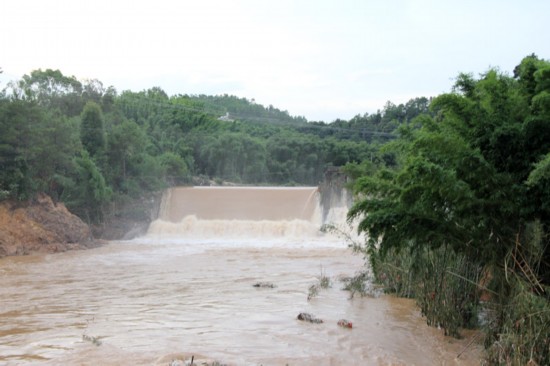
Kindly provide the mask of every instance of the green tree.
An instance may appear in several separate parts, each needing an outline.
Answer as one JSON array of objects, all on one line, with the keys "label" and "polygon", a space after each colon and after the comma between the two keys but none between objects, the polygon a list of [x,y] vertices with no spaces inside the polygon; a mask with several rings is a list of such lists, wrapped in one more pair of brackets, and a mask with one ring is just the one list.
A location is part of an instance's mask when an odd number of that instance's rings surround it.
[{"label": "green tree", "polygon": [[164,169],[164,179],[172,185],[180,185],[188,183],[190,179],[189,171],[186,163],[184,159],[180,156],[172,152],[166,152],[158,157],[160,164]]},{"label": "green tree", "polygon": [[108,148],[109,170],[113,180],[119,187],[121,182],[127,179],[129,171],[132,172],[132,164],[136,163],[144,152],[147,146],[147,138],[144,132],[135,122],[128,120],[124,120],[121,124],[113,126],[112,130],[108,136]]},{"label": "green tree", "polygon": [[36,101],[40,105],[51,110],[56,110],[67,116],[76,116],[81,110],[83,106],[81,96],[83,87],[81,82],[77,80],[74,76],[70,77],[62,74],[61,70],[45,69],[34,70],[28,75],[24,75],[16,84],[16,93],[28,100]]},{"label": "green tree", "polygon": [[69,208],[82,218],[86,219],[89,222],[100,223],[103,219],[105,206],[110,200],[112,193],[99,169],[86,151],[83,151],[80,157],[75,158],[76,171],[73,177],[73,184],[70,184],[64,192],[62,198]]},{"label": "green tree", "polygon": [[21,199],[32,198],[36,192],[45,192],[57,198],[63,188],[62,181],[72,170],[72,158],[80,148],[78,138],[75,134],[76,127],[73,121],[57,114],[53,114],[31,101],[15,100],[0,100],[0,127],[3,132],[0,137],[0,158],[1,174],[0,183],[2,187],[3,195]]},{"label": "green tree", "polygon": [[38,109],[33,104],[18,100],[12,102],[4,98],[0,102],[0,128],[2,132],[0,136],[0,198],[12,197],[10,198],[24,199],[29,198],[34,192],[29,166],[27,159],[27,150],[31,144],[29,140],[31,135],[31,123],[33,119],[38,118]]},{"label": "green tree", "polygon": [[64,190],[64,183],[66,179],[74,170],[73,158],[78,154],[81,149],[79,138],[77,133],[78,129],[78,121],[75,119],[69,119],[64,116],[52,115],[46,111],[33,133],[33,137],[36,141],[29,150],[28,160],[32,170],[32,178],[35,182],[37,190],[46,193],[56,199],[58,199]]},{"label": "green tree", "polygon": [[104,123],[101,108],[97,103],[91,101],[86,103],[82,112],[81,115],[80,138],[83,146],[92,158],[97,158],[105,153],[106,145],[106,138],[104,128]]}]

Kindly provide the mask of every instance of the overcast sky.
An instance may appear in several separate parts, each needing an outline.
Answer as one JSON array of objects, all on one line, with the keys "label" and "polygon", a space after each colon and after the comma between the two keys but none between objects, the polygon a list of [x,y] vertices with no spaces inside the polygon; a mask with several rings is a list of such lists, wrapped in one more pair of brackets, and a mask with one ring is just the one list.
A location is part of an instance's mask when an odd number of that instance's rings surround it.
[{"label": "overcast sky", "polygon": [[348,119],[358,114],[373,113],[389,100],[399,104],[417,96],[433,96],[450,90],[458,72],[482,73],[493,65],[510,74],[524,56],[533,53],[544,59],[550,59],[549,1],[545,0],[330,0],[228,0],[132,1],[102,0],[86,1],[2,0],[0,4],[0,67],[4,72],[0,80],[0,88],[35,69],[53,68],[81,79],[94,78],[121,91],[128,89],[138,91],[158,85],[169,94],[232,94],[289,111],[291,115],[305,116],[309,120],[331,121],[337,118]]}]

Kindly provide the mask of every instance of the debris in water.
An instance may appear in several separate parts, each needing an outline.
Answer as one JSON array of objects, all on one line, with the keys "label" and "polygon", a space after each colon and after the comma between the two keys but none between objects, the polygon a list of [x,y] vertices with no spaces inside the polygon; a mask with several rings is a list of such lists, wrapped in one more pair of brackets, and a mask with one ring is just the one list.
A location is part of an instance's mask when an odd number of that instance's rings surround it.
[{"label": "debris in water", "polygon": [[174,359],[167,365],[170,366],[228,366],[224,363],[220,363],[219,361],[214,361],[209,359],[203,358],[205,359],[201,358],[196,359],[193,355],[190,360],[185,359]]},{"label": "debris in water", "polygon": [[253,287],[260,288],[274,288],[278,287],[274,284],[269,282],[258,282],[254,284],[253,283]]},{"label": "debris in water", "polygon": [[99,337],[87,336],[89,335],[83,334],[82,338],[84,339],[82,340],[88,341],[97,346],[99,346],[103,343],[99,340]]},{"label": "debris in water", "polygon": [[336,323],[341,327],[348,328],[352,328],[353,326],[352,322],[349,321],[345,319],[341,319]]},{"label": "debris in water", "polygon": [[313,323],[323,323],[323,321],[322,319],[316,318],[312,315],[308,313],[300,313],[297,317],[298,320],[307,321]]}]

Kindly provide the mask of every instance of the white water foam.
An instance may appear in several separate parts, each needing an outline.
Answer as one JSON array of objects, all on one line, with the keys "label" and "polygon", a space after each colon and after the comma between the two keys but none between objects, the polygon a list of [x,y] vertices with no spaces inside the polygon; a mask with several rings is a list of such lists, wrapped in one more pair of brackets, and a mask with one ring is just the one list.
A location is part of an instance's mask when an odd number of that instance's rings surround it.
[{"label": "white water foam", "polygon": [[[325,219],[322,218],[318,187],[286,188],[282,187],[180,187],[167,190],[163,196],[159,218],[152,222],[146,235],[133,241],[146,244],[154,243],[158,245],[179,243],[187,252],[200,252],[212,248],[232,248],[241,247],[264,248],[318,248],[322,247],[337,248],[345,247],[347,243],[342,239],[342,232],[351,233],[352,229],[346,223],[347,209],[345,196],[332,202]],[[329,224],[339,230],[326,232],[321,229],[324,224]],[[264,219],[261,217],[278,218],[280,219]],[[254,220],[253,217],[262,218]]]}]

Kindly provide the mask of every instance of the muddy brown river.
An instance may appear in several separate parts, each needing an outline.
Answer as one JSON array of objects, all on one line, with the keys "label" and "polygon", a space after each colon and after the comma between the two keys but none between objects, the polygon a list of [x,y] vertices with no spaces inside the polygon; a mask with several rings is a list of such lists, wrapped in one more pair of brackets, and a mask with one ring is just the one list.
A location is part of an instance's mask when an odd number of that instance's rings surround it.
[{"label": "muddy brown river", "polygon": [[[100,248],[56,254],[0,258],[0,365],[170,365],[172,361],[204,356],[232,365],[479,365],[479,346],[469,347],[457,358],[470,341],[471,334],[460,340],[444,337],[440,330],[427,327],[413,301],[389,296],[350,298],[339,278],[353,275],[363,269],[363,258],[352,253],[340,239],[305,230],[305,235],[298,234],[305,223],[256,222],[273,235],[257,236],[228,235],[238,224],[230,220],[214,223],[195,218],[183,229],[177,230],[178,223],[166,221],[157,222],[146,237],[126,242],[112,242]],[[308,301],[308,287],[317,283],[321,274],[330,277],[332,286]],[[186,232],[213,226],[226,225],[218,231],[227,236],[185,236]],[[321,325],[296,320],[299,312],[308,312],[324,320]],[[352,330],[337,326],[338,319],[347,319],[353,323]],[[274,283],[274,288],[253,288],[258,281]]]}]

